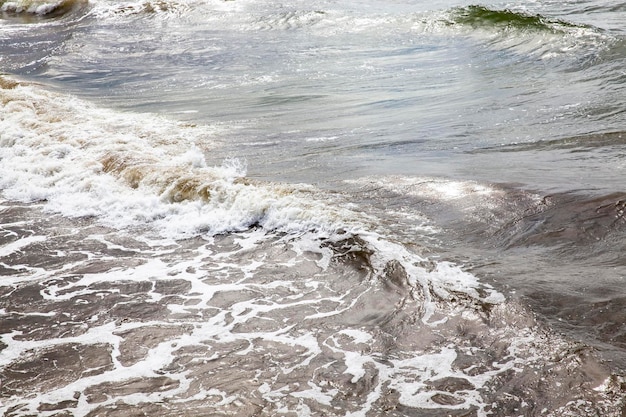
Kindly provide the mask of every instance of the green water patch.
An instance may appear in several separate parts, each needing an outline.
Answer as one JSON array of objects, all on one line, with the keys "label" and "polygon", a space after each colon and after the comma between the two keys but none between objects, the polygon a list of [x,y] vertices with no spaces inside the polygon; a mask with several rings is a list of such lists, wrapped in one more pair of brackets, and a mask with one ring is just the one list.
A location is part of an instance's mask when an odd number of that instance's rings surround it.
[{"label": "green water patch", "polygon": [[508,9],[500,10],[494,10],[483,6],[475,5],[471,5],[466,7],[454,8],[451,14],[452,24],[456,24],[469,26],[473,28],[491,28],[507,30],[512,30],[559,33],[564,32],[564,29],[569,28],[581,27],[572,23],[556,19],[550,19],[538,14],[530,14],[514,11]]}]

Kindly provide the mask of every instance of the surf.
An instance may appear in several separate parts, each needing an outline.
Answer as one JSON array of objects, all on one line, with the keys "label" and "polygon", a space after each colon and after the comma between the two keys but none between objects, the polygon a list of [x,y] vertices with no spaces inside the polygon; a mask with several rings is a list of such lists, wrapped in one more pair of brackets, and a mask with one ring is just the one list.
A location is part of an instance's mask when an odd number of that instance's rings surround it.
[{"label": "surf", "polygon": [[[3,305],[1,310],[23,329],[2,334],[5,404],[18,415],[63,408],[79,415],[111,412],[130,405],[161,414],[166,403],[197,409],[199,397],[214,410],[229,411],[235,400],[254,411],[256,398],[265,400],[264,410],[314,411],[337,414],[336,408],[358,415],[385,410],[464,410],[484,416],[510,409],[497,393],[518,378],[531,378],[533,384],[583,362],[585,370],[572,377],[578,389],[556,397],[541,390],[523,400],[528,407],[549,407],[566,412],[586,409],[572,399],[581,394],[610,411],[616,407],[615,386],[620,380],[594,359],[576,351],[574,343],[549,332],[527,310],[452,262],[428,258],[418,247],[398,241],[385,222],[355,206],[348,195],[331,194],[308,185],[270,183],[247,179],[243,167],[233,162],[211,167],[202,154],[217,145],[204,137],[211,127],[187,126],[149,115],[123,114],[5,76],[1,93],[0,139],[1,185],[6,215],[16,203],[43,220],[35,229],[8,223],[2,228],[9,241],[2,264],[9,277],[2,284],[7,291],[31,296],[32,303]],[[478,185],[429,182],[431,193],[453,200],[472,193],[491,193]],[[237,369],[235,380],[248,380],[243,390],[226,377],[213,382],[211,391],[204,389],[207,366],[216,370]],[[69,379],[35,365],[54,359]],[[156,339],[136,354],[131,353],[147,333],[156,332]],[[269,366],[257,362],[268,355],[279,355],[284,359]],[[38,393],[25,399],[24,374]],[[73,351],[72,361],[59,361],[60,351]],[[238,358],[247,358],[251,367],[233,367]],[[203,137],[204,151],[198,150],[198,137]],[[184,330],[171,332],[172,324]],[[103,302],[112,307],[101,312]],[[521,407],[519,398],[510,407]],[[304,375],[317,375],[305,382]]]},{"label": "surf", "polygon": [[0,2],[0,18],[7,19],[19,23],[38,23],[53,19],[65,18],[69,15],[75,15],[80,13],[86,9],[88,4],[87,0],[62,0],[56,1],[34,0],[19,0],[15,1],[9,0],[4,0]]}]

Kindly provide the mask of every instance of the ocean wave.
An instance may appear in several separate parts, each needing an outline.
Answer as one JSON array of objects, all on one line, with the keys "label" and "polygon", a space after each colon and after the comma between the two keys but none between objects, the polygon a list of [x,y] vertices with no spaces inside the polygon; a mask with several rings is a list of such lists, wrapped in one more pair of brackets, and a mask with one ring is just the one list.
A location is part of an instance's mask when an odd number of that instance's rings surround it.
[{"label": "ocean wave", "polygon": [[[15,201],[40,204],[44,210],[33,230],[8,225],[1,265],[13,300],[21,290],[34,301],[1,307],[17,330],[2,335],[3,397],[16,416],[67,409],[82,415],[132,408],[158,415],[192,409],[241,413],[241,407],[279,414],[317,410],[327,415],[347,415],[333,407],[359,414],[383,415],[389,410],[469,412],[482,416],[541,406],[562,415],[592,408],[574,401],[579,397],[594,399],[594,408],[614,411],[619,381],[571,342],[545,330],[529,312],[454,263],[426,258],[416,249],[395,240],[380,221],[342,195],[324,192],[311,186],[271,183],[247,179],[245,164],[232,159],[211,167],[206,158],[219,144],[220,131],[209,126],[189,126],[145,114],[126,114],[99,108],[79,99],[5,77],[0,80],[0,183],[5,208]],[[469,194],[481,200],[498,192],[474,183],[431,181],[421,185],[435,197],[454,202]],[[506,392],[511,385],[528,390],[514,399]],[[564,377],[572,382],[572,391],[559,388]],[[41,367],[51,361],[58,367]],[[413,186],[400,181],[401,189]]]},{"label": "ocean wave", "polygon": [[255,21],[251,22],[251,24],[260,30],[275,30],[273,29],[288,30],[312,26],[321,22],[325,19],[327,19],[326,12],[321,10],[293,10],[291,11],[286,11],[268,16],[264,16]]},{"label": "ocean wave", "polygon": [[558,59],[564,57],[574,59],[575,65],[579,66],[584,62],[596,60],[601,52],[607,49],[616,39],[599,28],[589,25],[580,24],[561,19],[548,17],[544,15],[509,9],[496,9],[483,6],[474,5],[450,9],[445,12],[435,26],[439,32],[450,31],[460,36],[474,37],[485,42],[489,47],[512,52],[524,56],[546,60]]},{"label": "ocean wave", "polygon": [[[126,115],[95,108],[74,98],[46,92],[31,85],[17,84],[6,78],[3,83],[7,88],[0,90],[3,108],[0,118],[0,188],[5,198],[26,202],[43,202],[46,210],[70,217],[92,217],[110,227],[148,229],[159,235],[177,239],[237,232],[259,227],[269,233],[284,233],[296,236],[313,233],[329,245],[342,245],[346,238],[358,238],[372,254],[367,267],[383,275],[393,260],[414,285],[420,285],[426,295],[434,289],[438,298],[448,298],[451,291],[463,293],[481,302],[501,302],[499,296],[469,277],[448,281],[445,277],[455,276],[446,264],[439,264],[431,274],[433,278],[423,282],[421,269],[412,263],[423,260],[383,237],[384,230],[379,228],[377,220],[360,211],[355,211],[343,196],[324,193],[308,185],[292,185],[255,181],[245,177],[245,166],[237,160],[227,160],[219,166],[209,166],[196,141],[207,143],[206,130],[190,128],[146,115]],[[439,273],[437,268],[447,268],[448,273]],[[384,254],[395,253],[393,259]]]},{"label": "ocean wave", "polygon": [[39,0],[0,0],[0,17],[7,18],[18,18],[22,21],[28,21],[35,18],[43,19],[56,18],[70,14],[74,14],[79,10],[83,10],[87,4],[87,0],[59,0],[55,1]]},{"label": "ocean wave", "polygon": [[571,28],[588,28],[587,26],[579,25],[558,19],[553,19],[537,14],[531,14],[507,9],[499,10],[477,5],[471,5],[471,6],[456,8],[450,12],[450,24],[466,25],[475,28],[482,28],[500,30],[511,30],[536,32],[564,33]]},{"label": "ocean wave", "polygon": [[[494,8],[478,5],[456,7],[437,11],[415,12],[400,14],[382,13],[360,14],[335,8],[321,9],[312,9],[292,7],[275,10],[238,10],[234,12],[221,12],[219,26],[226,24],[243,31],[276,30],[304,30],[321,37],[329,37],[356,34],[370,34],[384,37],[405,35],[411,33],[420,36],[440,36],[473,37],[493,47],[543,59],[550,59],[565,56],[577,56],[577,61],[592,59],[586,56],[596,57],[600,51],[607,49],[615,40],[613,36],[597,27],[519,10]],[[202,13],[204,7],[199,5],[196,11]]]},{"label": "ocean wave", "polygon": [[614,41],[613,36],[597,27],[571,22],[565,19],[554,18],[535,13],[510,9],[500,9],[477,5],[432,11],[419,11],[404,13],[373,13],[365,14],[336,7],[312,7],[303,4],[283,5],[272,7],[254,2],[205,2],[193,0],[146,0],[115,2],[91,1],[91,15],[99,19],[153,19],[181,19],[192,25],[200,23],[210,25],[213,30],[232,30],[244,32],[273,31],[293,31],[304,32],[323,38],[360,34],[382,37],[405,36],[409,34],[420,36],[472,37],[493,47],[543,59],[559,58],[563,56],[574,57],[578,61],[592,59]]},{"label": "ocean wave", "polygon": [[166,19],[181,17],[192,10],[193,1],[187,1],[183,0],[179,1],[172,0],[168,1],[164,0],[146,0],[115,2],[104,2],[96,0],[92,0],[92,9],[89,14],[97,19],[101,19],[150,18]]},{"label": "ocean wave", "polygon": [[332,205],[324,201],[320,192],[310,186],[260,182],[246,177],[246,164],[238,159],[227,159],[211,167],[206,158],[219,143],[219,129],[208,126],[189,126],[144,114],[136,115],[115,112],[95,107],[75,98],[48,92],[36,86],[17,82],[5,77],[1,84],[0,146],[1,174],[0,186],[6,198],[27,202],[43,201],[47,210],[71,217],[96,217],[109,226],[121,228],[146,227],[173,238],[220,234],[248,229],[254,226],[285,232],[351,230],[368,221],[367,216],[351,211],[339,195]]}]

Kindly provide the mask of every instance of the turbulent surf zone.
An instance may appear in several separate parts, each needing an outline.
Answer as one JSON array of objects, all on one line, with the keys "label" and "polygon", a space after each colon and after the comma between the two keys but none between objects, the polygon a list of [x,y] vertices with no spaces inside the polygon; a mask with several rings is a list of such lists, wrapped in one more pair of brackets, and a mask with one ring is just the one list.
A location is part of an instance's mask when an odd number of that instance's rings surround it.
[{"label": "turbulent surf zone", "polygon": [[[82,101],[5,77],[0,92],[0,153],[3,200],[0,209],[1,376],[2,409],[6,416],[47,415],[105,416],[126,415],[323,415],[327,416],[476,415],[621,415],[623,381],[596,359],[593,350],[551,332],[526,309],[456,265],[429,256],[428,240],[437,232],[425,217],[414,222],[414,232],[423,235],[424,245],[396,240],[389,225],[375,214],[363,212],[347,194],[325,192],[310,186],[253,181],[245,177],[245,165],[231,160],[213,168],[202,156],[219,143],[206,140],[220,129],[171,122],[148,115],[130,115],[97,108]],[[469,193],[485,191],[468,185]]]},{"label": "turbulent surf zone", "polygon": [[390,2],[291,1],[285,4],[262,0],[89,1],[0,0],[0,413],[7,416],[393,416],[623,416],[626,411],[624,300],[626,208],[624,189],[624,36],[620,7],[556,2],[520,2],[504,5],[403,0]]}]

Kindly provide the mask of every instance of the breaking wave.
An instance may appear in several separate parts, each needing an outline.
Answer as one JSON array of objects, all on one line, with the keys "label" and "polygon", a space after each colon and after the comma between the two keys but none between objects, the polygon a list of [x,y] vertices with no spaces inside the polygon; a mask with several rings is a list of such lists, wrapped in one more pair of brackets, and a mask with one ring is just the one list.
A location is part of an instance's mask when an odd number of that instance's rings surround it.
[{"label": "breaking wave", "polygon": [[[219,144],[220,129],[176,123],[147,114],[126,114],[98,108],[77,99],[4,77],[0,83],[0,181],[6,218],[40,208],[47,213],[36,226],[22,229],[19,222],[4,224],[2,263],[4,289],[31,294],[29,303],[0,305],[18,330],[2,334],[2,394],[15,416],[62,409],[81,415],[105,414],[132,409],[158,416],[190,409],[246,415],[258,413],[323,413],[330,416],[438,411],[504,415],[515,410],[549,409],[556,416],[601,409],[615,416],[618,380],[583,349],[547,331],[525,310],[454,263],[430,260],[415,249],[394,240],[379,220],[363,212],[346,196],[329,194],[308,186],[261,182],[245,177],[245,164],[231,159],[212,167],[206,159]],[[453,199],[466,192],[489,192],[477,185],[427,183],[427,189]],[[567,375],[572,389],[563,391],[559,382]],[[52,372],[37,365],[53,361],[57,366]],[[510,396],[508,387],[527,390]],[[84,226],[76,231],[76,220]]]},{"label": "breaking wave", "polygon": [[28,22],[32,20],[36,22],[42,19],[56,18],[70,14],[73,14],[80,10],[84,10],[87,4],[87,0],[59,0],[55,1],[39,0],[0,0],[0,17],[5,18],[13,18]]},{"label": "breaking wave", "polygon": [[573,28],[584,28],[587,26],[577,25],[563,20],[555,19],[551,19],[538,14],[531,14],[505,9],[503,10],[491,9],[484,6],[474,5],[453,9],[450,14],[452,24],[466,25],[475,28],[492,28],[498,30],[534,31],[556,33],[566,33],[567,30]]}]

